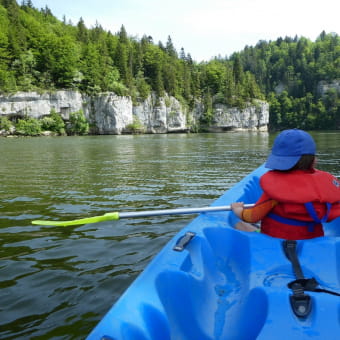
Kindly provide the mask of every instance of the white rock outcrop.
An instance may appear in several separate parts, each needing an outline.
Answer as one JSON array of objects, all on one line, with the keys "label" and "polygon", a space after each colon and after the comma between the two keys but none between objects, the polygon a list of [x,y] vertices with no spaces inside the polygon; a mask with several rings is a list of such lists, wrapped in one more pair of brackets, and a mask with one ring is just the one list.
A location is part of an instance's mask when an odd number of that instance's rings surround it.
[{"label": "white rock outcrop", "polygon": [[214,108],[214,116],[213,123],[211,128],[222,129],[228,130],[229,129],[262,130],[266,130],[269,120],[269,104],[264,101],[257,100],[252,104],[247,105],[244,109],[226,107],[228,106],[221,104],[217,104]]},{"label": "white rock outcrop", "polygon": [[166,97],[157,99],[154,95],[148,97],[145,101],[133,107],[133,113],[138,119],[140,123],[144,126],[147,133],[156,133],[179,132],[188,130],[188,127],[186,123],[186,114],[180,104],[175,98],[166,96]]},{"label": "white rock outcrop", "polygon": [[[104,93],[91,97],[76,91],[65,90],[41,93],[33,92],[20,92],[10,95],[0,95],[0,116],[7,116],[11,118],[33,117],[40,118],[49,115],[52,109],[60,114],[67,121],[71,112],[83,110],[91,126],[91,132],[98,134],[117,134],[128,133],[131,125],[137,120],[143,127],[143,131],[147,133],[163,133],[188,131],[193,125],[197,125],[204,112],[203,106],[198,100],[193,110],[189,111],[174,97],[166,96],[161,98],[151,95],[144,101],[134,104],[130,97],[122,97],[112,93]],[[212,125],[210,129],[214,131],[236,129],[265,130],[269,121],[269,104],[263,101],[256,101],[255,104],[249,104],[245,109],[231,108],[218,103],[214,108]]]},{"label": "white rock outcrop", "polygon": [[318,84],[317,90],[320,95],[323,96],[330,90],[332,89],[339,93],[340,93],[340,79],[335,79],[330,82],[322,81],[321,80]]},{"label": "white rock outcrop", "polygon": [[29,117],[39,118],[50,114],[50,111],[53,109],[61,114],[64,119],[68,119],[70,112],[75,112],[83,108],[83,99],[81,94],[76,91],[57,91],[55,92],[38,93],[36,92],[18,92],[7,96],[3,95],[0,96],[0,115],[3,115],[20,117],[31,116]]},{"label": "white rock outcrop", "polygon": [[132,102],[130,97],[122,97],[118,96],[113,93],[107,93],[99,96],[86,98],[86,103],[84,103],[84,112],[90,123],[91,124],[93,132],[99,134],[121,134],[126,127],[133,122],[132,111]]}]

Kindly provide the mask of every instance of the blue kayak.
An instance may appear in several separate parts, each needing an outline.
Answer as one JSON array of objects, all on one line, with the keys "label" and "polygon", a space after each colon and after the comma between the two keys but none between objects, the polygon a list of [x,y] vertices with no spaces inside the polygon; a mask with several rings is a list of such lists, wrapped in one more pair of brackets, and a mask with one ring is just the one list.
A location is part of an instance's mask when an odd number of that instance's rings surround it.
[{"label": "blue kayak", "polygon": [[[317,288],[311,291],[296,291],[289,285],[297,280],[295,268],[283,250],[283,240],[274,238],[255,232],[244,232],[233,229],[237,219],[231,211],[217,212],[202,213],[171,239],[113,306],[88,336],[87,340],[168,340],[173,339],[186,340],[231,339],[235,340],[250,339],[340,339],[340,296],[336,295],[340,290],[340,219],[324,225],[326,237],[296,242],[296,252],[304,278],[313,278]],[[266,170],[262,165],[242,180],[214,202],[213,206],[227,205],[237,201],[253,204],[260,196],[259,178]],[[292,296],[298,300],[307,296],[310,301],[310,309],[306,316],[299,316],[293,308]]]}]

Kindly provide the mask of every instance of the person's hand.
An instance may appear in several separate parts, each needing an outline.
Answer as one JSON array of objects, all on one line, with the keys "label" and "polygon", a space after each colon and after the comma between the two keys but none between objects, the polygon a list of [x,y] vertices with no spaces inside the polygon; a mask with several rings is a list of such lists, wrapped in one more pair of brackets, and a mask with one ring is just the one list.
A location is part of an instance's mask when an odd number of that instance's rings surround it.
[{"label": "person's hand", "polygon": [[236,203],[232,203],[231,206],[232,211],[240,218],[241,218],[242,212],[244,208],[244,203],[242,202],[234,202]]}]

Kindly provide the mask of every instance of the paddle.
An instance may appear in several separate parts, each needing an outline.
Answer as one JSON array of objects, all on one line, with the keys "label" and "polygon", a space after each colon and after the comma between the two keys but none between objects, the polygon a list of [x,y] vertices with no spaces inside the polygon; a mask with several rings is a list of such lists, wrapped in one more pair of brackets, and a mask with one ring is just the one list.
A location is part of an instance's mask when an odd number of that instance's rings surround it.
[{"label": "paddle", "polygon": [[[176,209],[154,210],[148,211],[126,212],[118,213],[120,212],[115,212],[107,213],[103,215],[67,221],[59,221],[37,220],[32,221],[32,224],[37,225],[60,226],[72,226],[86,224],[94,223],[111,220],[117,220],[125,218],[143,217],[158,216],[168,215],[185,214],[194,214],[206,212],[231,211],[231,205],[228,206],[217,206],[197,208],[182,208]],[[244,204],[244,208],[250,208],[255,204]]]}]

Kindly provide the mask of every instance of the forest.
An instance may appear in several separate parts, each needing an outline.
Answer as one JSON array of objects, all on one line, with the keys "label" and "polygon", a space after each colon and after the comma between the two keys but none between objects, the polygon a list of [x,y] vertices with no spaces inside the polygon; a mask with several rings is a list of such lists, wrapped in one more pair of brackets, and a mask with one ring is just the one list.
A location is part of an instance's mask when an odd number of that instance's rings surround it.
[{"label": "forest", "polygon": [[[58,20],[48,7],[37,9],[30,0],[24,0],[19,4],[14,0],[0,0],[0,94],[13,93],[17,91],[51,91],[59,89],[73,89],[92,95],[102,92],[112,91],[121,96],[130,96],[134,102],[145,99],[152,92],[161,97],[166,93],[177,98],[183,104],[190,108],[198,101],[204,102],[205,112],[201,122],[209,125],[216,102],[241,108],[254,99],[268,100],[270,107],[270,117],[269,128],[273,130],[296,127],[310,130],[317,129],[340,129],[340,37],[335,33],[322,32],[314,42],[302,37],[280,37],[275,41],[260,41],[254,46],[247,46],[241,51],[226,57],[213,57],[208,61],[198,63],[183,47],[177,52],[170,36],[165,43],[153,41],[152,37],[145,34],[141,39],[129,35],[124,25],[116,32],[105,31],[98,21],[94,27],[87,28],[84,21],[80,16],[78,23],[73,23],[64,16],[63,20]],[[330,85],[327,91],[320,91],[320,84],[331,84],[338,81],[338,87]]]}]

